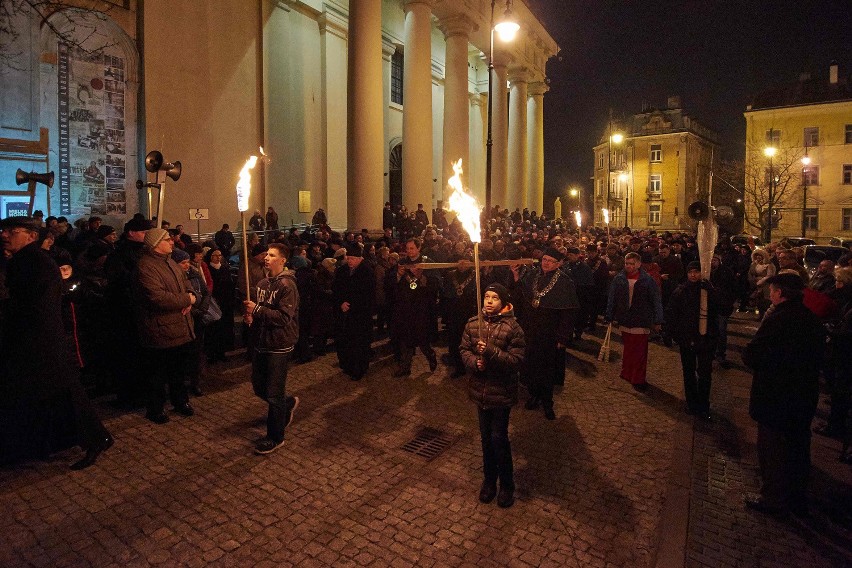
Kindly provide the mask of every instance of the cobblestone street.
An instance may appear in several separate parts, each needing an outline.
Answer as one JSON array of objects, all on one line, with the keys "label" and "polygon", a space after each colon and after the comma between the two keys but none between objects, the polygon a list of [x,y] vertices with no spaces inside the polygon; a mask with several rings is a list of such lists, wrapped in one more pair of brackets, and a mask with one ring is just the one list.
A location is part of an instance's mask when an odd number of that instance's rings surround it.
[{"label": "cobblestone street", "polygon": [[[337,369],[334,354],[291,368],[287,389],[302,400],[283,449],[267,457],[253,455],[253,442],[263,434],[265,407],[251,392],[246,363],[235,360],[210,374],[205,396],[193,400],[197,415],[156,427],[137,413],[118,414],[103,401],[97,401],[117,442],[91,469],[72,473],[66,468],[78,451],[0,470],[0,566],[206,566],[628,566],[843,566],[852,561],[848,543],[850,479],[848,466],[836,463],[839,441],[814,439],[814,485],[818,503],[812,520],[804,524],[768,519],[742,509],[741,492],[757,489],[754,428],[746,413],[750,376],[738,367],[714,375],[714,423],[696,423],[684,413],[678,351],[651,344],[648,394],[639,394],[617,378],[620,365],[617,354],[609,364],[595,361],[601,340],[593,336],[578,343],[561,393],[556,398],[557,421],[547,422],[540,411],[514,410],[510,428],[518,488],[516,505],[506,510],[478,503],[481,463],[475,408],[467,400],[464,380],[450,379],[443,365],[430,375],[426,361],[418,355],[411,379],[392,379],[390,358],[381,355],[364,381],[352,382]],[[424,426],[442,431],[453,443],[432,461],[401,450]],[[755,322],[744,319],[734,327],[733,342],[741,344]]]}]

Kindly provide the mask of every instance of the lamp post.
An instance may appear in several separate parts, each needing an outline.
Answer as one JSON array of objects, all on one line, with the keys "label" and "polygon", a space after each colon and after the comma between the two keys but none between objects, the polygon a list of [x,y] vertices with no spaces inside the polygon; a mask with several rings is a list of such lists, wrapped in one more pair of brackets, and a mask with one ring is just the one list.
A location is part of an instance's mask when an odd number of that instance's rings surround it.
[{"label": "lamp post", "polygon": [[491,7],[489,51],[488,58],[488,95],[487,118],[486,165],[486,178],[485,195],[487,218],[491,217],[492,199],[492,156],[493,136],[492,131],[493,97],[494,47],[494,32],[496,31],[502,41],[507,42],[512,41],[520,28],[519,24],[513,20],[511,9],[512,0],[506,0],[506,8],[502,20],[495,25],[494,18],[495,8],[497,0],[491,0]]},{"label": "lamp post", "polygon": [[[613,133],[612,110],[610,109],[608,140],[607,167],[607,183],[606,206],[607,211],[611,210],[612,176],[612,148],[613,144],[620,144],[623,140],[623,135],[620,133]],[[607,227],[609,221],[607,220]]]},{"label": "lamp post", "polygon": [[810,164],[811,160],[808,155],[808,147],[805,145],[805,156],[802,157],[802,173],[803,195],[802,207],[801,228],[801,237],[803,238],[806,236],[807,222],[806,216],[807,200],[808,180],[809,174],[807,166]]},{"label": "lamp post", "polygon": [[769,146],[764,149],[764,155],[769,158],[769,184],[767,220],[766,239],[766,243],[770,245],[771,241],[773,219],[774,195],[775,183],[774,174],[773,159],[777,152],[777,148]]}]

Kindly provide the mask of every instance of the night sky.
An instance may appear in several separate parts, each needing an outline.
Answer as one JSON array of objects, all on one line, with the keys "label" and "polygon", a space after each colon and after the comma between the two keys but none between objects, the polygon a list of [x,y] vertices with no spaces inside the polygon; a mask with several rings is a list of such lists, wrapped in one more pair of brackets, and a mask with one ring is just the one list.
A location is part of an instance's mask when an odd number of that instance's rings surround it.
[{"label": "night sky", "polygon": [[839,63],[841,78],[852,74],[852,8],[843,0],[817,2],[784,0],[775,2],[703,0],[680,1],[525,0],[562,49],[559,56],[549,61],[547,69],[551,90],[545,97],[545,210],[550,212],[554,197],[565,194],[568,185],[581,185],[588,196],[593,163],[591,150],[605,129],[610,106],[615,116],[639,113],[645,101],[652,107],[663,108],[669,95],[680,95],[685,112],[720,135],[723,158],[742,158],[744,154],[745,124],[743,112],[754,95],[769,86],[795,81],[804,70],[827,81],[829,64],[833,59]]}]

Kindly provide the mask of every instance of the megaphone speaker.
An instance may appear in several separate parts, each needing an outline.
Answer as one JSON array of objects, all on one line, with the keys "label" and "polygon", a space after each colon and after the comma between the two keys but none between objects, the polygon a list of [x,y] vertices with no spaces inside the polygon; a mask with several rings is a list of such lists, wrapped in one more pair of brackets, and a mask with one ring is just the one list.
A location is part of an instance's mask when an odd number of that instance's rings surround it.
[{"label": "megaphone speaker", "polygon": [[171,164],[166,164],[166,176],[174,181],[178,181],[181,175],[182,171],[182,166],[180,161],[176,161]]},{"label": "megaphone speaker", "polygon": [[32,172],[28,173],[19,168],[16,172],[16,184],[19,185],[33,181],[37,183],[41,183],[49,187],[53,187],[54,181],[54,172],[50,172],[39,174]]},{"label": "megaphone speaker", "polygon": [[688,206],[688,214],[690,218],[697,221],[701,221],[707,219],[710,213],[710,209],[708,205],[701,201],[697,201]]},{"label": "megaphone speaker", "polygon": [[156,150],[153,150],[146,155],[145,162],[145,166],[146,170],[152,173],[158,172],[161,168],[163,164],[163,156],[161,152]]}]

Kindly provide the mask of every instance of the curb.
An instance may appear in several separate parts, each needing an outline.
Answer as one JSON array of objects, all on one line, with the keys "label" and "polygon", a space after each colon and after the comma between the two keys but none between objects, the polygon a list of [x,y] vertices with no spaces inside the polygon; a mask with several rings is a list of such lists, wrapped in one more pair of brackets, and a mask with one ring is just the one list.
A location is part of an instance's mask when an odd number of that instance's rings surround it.
[{"label": "curb", "polygon": [[694,439],[693,425],[691,421],[687,422],[678,421],[672,436],[672,448],[671,471],[668,481],[659,523],[657,530],[656,547],[650,566],[657,568],[672,568],[685,566],[689,521],[691,483],[691,469]]}]

